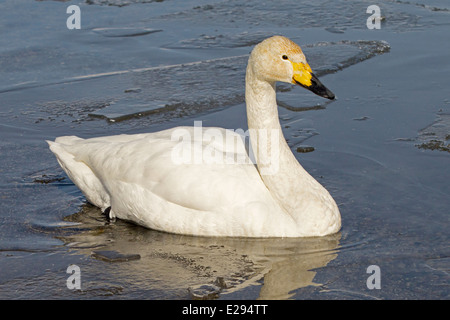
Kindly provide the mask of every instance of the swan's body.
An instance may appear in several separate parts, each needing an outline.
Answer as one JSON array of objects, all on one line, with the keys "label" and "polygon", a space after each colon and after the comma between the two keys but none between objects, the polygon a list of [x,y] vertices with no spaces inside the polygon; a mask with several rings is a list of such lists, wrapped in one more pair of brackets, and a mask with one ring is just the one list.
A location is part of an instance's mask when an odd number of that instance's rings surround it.
[{"label": "swan's body", "polygon": [[[60,137],[49,143],[59,162],[73,182],[82,190],[88,201],[104,210],[111,207],[110,216],[128,220],[149,228],[173,233],[208,236],[285,237],[319,236],[337,232],[340,228],[340,214],[335,202],[326,189],[307,173],[298,162],[285,141],[279,122],[276,102],[275,81],[281,81],[297,83],[322,96],[332,99],[334,95],[323,86],[312,73],[300,48],[287,38],[277,36],[265,40],[253,50],[248,63],[246,78],[246,98],[249,129],[251,141],[255,153],[257,166],[252,164],[240,135],[221,128],[204,128],[199,136],[196,127],[180,127],[154,133],[93,138],[85,140],[77,137]],[[180,155],[189,156],[182,159]]]}]

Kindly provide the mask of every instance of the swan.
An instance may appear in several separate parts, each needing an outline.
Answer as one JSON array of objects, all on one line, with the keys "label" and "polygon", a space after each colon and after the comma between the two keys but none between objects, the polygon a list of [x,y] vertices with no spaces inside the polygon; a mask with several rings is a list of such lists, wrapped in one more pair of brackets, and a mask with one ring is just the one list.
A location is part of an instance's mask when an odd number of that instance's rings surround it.
[{"label": "swan", "polygon": [[[334,94],[319,81],[310,68],[300,47],[288,38],[281,36],[273,36],[262,41],[254,47],[249,57],[245,81],[245,96],[249,134],[220,128],[179,127],[152,133],[108,136],[85,139],[74,136],[57,137],[54,142],[47,141],[58,162],[73,182],[82,192],[88,201],[108,214],[111,219],[117,218],[133,222],[148,228],[171,233],[200,236],[247,237],[301,237],[322,236],[338,232],[341,226],[341,217],[338,207],[329,192],[302,167],[290,149],[283,135],[278,116],[275,83],[280,81],[299,85],[324,98],[334,99]],[[245,148],[245,134],[249,137],[252,153]]]}]

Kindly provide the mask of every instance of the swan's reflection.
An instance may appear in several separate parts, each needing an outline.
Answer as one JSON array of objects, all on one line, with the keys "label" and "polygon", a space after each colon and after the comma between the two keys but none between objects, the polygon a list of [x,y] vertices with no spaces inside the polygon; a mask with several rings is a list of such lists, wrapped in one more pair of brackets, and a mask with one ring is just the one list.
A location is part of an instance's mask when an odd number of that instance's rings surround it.
[{"label": "swan's reflection", "polygon": [[[170,234],[149,230],[121,221],[109,225],[98,208],[85,204],[81,211],[66,218],[67,221],[77,222],[76,226],[68,229],[62,239],[75,253],[91,256],[92,252],[114,251],[123,254],[138,254],[142,258],[124,263],[110,263],[99,261],[94,265],[82,267],[95,279],[95,273],[103,274],[110,272],[109,278],[116,283],[118,278],[122,279],[121,286],[133,286],[135,290],[144,292],[155,291],[177,291],[180,298],[189,298],[187,287],[193,288],[209,285],[220,289],[220,296],[225,296],[254,285],[260,286],[259,299],[289,299],[296,289],[317,284],[314,280],[317,269],[325,266],[336,257],[341,233],[324,237],[313,238],[277,239],[225,238],[196,237]],[[98,263],[106,264],[102,270],[98,270]],[[206,296],[215,297],[219,295]]]}]

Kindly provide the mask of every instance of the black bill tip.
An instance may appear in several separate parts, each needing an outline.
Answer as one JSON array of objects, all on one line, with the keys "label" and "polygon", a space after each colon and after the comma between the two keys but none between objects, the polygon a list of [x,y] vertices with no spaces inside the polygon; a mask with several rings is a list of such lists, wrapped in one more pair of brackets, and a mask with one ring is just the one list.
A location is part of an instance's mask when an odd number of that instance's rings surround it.
[{"label": "black bill tip", "polygon": [[316,94],[322,97],[332,100],[336,97],[335,96],[329,89],[324,86],[316,76],[312,73],[311,74],[311,84],[308,86],[304,85],[297,81],[294,81],[298,84]]}]

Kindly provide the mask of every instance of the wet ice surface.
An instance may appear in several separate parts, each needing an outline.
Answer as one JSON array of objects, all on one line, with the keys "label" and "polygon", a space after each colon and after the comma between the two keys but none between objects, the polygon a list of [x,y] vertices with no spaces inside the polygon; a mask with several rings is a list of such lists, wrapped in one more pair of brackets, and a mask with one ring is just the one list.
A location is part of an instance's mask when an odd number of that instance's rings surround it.
[{"label": "wet ice surface", "polygon": [[430,125],[423,129],[419,131],[418,142],[417,147],[422,149],[426,149],[442,151],[450,152],[450,114],[439,114],[437,120]]},{"label": "wet ice surface", "polygon": [[[1,134],[0,201],[0,298],[24,298],[257,299],[449,299],[449,247],[449,106],[449,8],[447,1],[387,1],[379,3],[383,19],[380,31],[366,29],[368,1],[345,1],[338,6],[332,1],[279,1],[275,3],[255,1],[89,1],[81,2],[82,30],[65,29],[67,3],[56,1],[7,1],[0,4],[0,31],[0,56],[0,130]],[[223,239],[190,237],[155,232],[121,221],[111,222],[97,209],[89,205],[56,163],[44,140],[74,134],[82,137],[155,131],[203,119],[203,126],[221,126],[234,129],[246,127],[243,88],[246,60],[253,45],[272,34],[284,34],[301,44],[313,69],[338,98],[330,102],[287,84],[278,84],[279,118],[289,144],[302,165],[330,191],[341,208],[343,227],[338,234],[322,238],[300,239]],[[77,264],[82,272],[82,290],[66,289],[67,266]],[[368,290],[366,269],[377,264],[381,271],[381,289]],[[33,12],[33,20],[22,19],[24,12]]]}]

